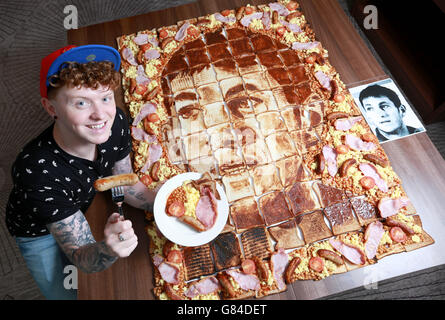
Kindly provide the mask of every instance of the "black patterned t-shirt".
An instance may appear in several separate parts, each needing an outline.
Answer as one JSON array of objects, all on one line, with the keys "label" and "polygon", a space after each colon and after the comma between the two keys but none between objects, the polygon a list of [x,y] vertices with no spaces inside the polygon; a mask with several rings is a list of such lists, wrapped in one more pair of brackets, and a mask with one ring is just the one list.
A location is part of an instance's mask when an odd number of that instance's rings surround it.
[{"label": "black patterned t-shirt", "polygon": [[91,161],[70,155],[58,146],[53,137],[53,124],[25,146],[16,158],[11,171],[13,182],[13,187],[6,208],[6,224],[11,235],[22,237],[35,237],[50,234],[45,225],[67,218],[80,210],[85,213],[91,203],[96,192],[93,186],[94,180],[112,174],[112,169],[115,163],[129,155],[131,148],[131,137],[127,119],[123,111],[118,108],[112,127],[110,137],[105,143],[97,145],[97,160]]}]

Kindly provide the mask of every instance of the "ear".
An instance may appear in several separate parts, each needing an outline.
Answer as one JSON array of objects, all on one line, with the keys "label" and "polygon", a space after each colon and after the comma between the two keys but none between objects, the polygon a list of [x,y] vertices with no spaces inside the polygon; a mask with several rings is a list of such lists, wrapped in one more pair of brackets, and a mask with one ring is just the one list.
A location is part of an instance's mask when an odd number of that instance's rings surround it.
[{"label": "ear", "polygon": [[406,112],[406,108],[402,103],[399,108],[399,112],[400,112],[402,117],[404,117]]},{"label": "ear", "polygon": [[55,108],[53,104],[48,98],[42,97],[41,99],[41,103],[46,112],[53,118],[56,116],[56,112]]}]

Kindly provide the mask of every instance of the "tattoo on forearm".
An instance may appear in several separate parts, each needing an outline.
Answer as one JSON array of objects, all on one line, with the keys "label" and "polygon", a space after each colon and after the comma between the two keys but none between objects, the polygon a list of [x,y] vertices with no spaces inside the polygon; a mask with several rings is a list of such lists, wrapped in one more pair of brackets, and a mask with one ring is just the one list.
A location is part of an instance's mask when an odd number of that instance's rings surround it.
[{"label": "tattoo on forearm", "polygon": [[127,187],[125,194],[126,198],[126,202],[133,206],[138,208],[141,209],[150,211],[153,207],[153,204],[148,202],[146,198],[146,192],[142,191],[135,190],[131,187]]},{"label": "tattoo on forearm", "polygon": [[47,225],[47,227],[71,262],[77,267],[84,272],[89,273],[101,271],[106,269],[114,263],[117,259],[117,257],[113,255],[103,241],[101,242],[96,242],[91,232],[89,225],[81,211],[78,211],[77,213],[63,220]]},{"label": "tattoo on forearm", "polygon": [[114,175],[128,173],[132,173],[133,171],[131,163],[130,155],[128,155],[128,156],[121,160],[116,162],[112,170],[113,174]]}]

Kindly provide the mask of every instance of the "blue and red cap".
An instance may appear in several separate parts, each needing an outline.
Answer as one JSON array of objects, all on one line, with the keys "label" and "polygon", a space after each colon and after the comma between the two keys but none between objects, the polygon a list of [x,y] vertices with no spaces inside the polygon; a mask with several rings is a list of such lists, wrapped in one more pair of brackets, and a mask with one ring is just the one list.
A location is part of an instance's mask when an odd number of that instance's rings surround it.
[{"label": "blue and red cap", "polygon": [[47,91],[49,84],[49,77],[59,72],[62,65],[66,62],[87,63],[91,61],[109,61],[113,63],[115,71],[119,71],[121,59],[118,51],[111,47],[103,45],[86,45],[82,46],[68,45],[68,46],[58,49],[42,59],[40,74],[40,91],[41,97],[47,97]]}]

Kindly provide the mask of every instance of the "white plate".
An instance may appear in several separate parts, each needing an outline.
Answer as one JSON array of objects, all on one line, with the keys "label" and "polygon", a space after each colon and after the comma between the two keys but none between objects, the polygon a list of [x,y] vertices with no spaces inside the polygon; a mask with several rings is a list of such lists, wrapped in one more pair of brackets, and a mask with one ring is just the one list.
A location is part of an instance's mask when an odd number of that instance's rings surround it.
[{"label": "white plate", "polygon": [[186,223],[180,221],[175,217],[170,216],[166,214],[165,209],[167,200],[172,191],[183,184],[184,181],[189,180],[196,180],[201,178],[202,174],[194,172],[189,172],[187,173],[180,174],[170,179],[162,186],[158,192],[154,202],[154,216],[156,224],[158,228],[164,236],[174,243],[184,246],[197,246],[205,244],[209,242],[219,235],[226,223],[228,218],[229,208],[228,202],[223,188],[217,183],[216,184],[217,191],[220,195],[221,200],[217,200],[217,218],[213,227],[207,231],[199,232],[194,229]]}]

